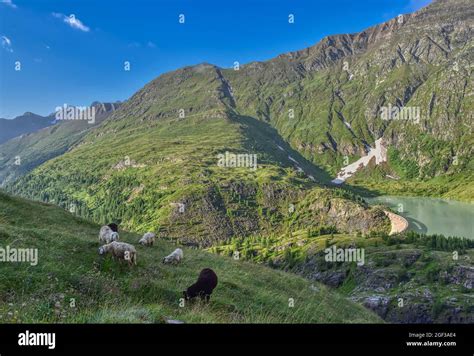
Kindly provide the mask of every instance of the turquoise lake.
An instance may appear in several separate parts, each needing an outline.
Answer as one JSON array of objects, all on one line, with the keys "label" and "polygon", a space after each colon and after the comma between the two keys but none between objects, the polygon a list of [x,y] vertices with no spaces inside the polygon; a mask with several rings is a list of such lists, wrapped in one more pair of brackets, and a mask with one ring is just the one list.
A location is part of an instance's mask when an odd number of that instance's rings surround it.
[{"label": "turquoise lake", "polygon": [[474,239],[474,204],[467,203],[443,199],[420,197],[386,196],[382,196],[374,198],[364,198],[370,205],[379,204],[388,206],[408,220],[410,230],[426,234],[442,234],[445,236],[453,236],[464,237]]}]

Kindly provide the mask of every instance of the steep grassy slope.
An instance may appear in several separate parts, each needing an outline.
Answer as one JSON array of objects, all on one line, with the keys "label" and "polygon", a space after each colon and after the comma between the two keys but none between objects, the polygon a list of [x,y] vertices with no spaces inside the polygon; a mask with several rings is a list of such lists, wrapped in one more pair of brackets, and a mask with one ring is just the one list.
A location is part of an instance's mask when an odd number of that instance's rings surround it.
[{"label": "steep grassy slope", "polygon": [[[37,266],[26,263],[0,263],[0,323],[34,322],[161,323],[170,318],[186,322],[227,323],[311,323],[347,323],[380,322],[377,316],[361,306],[349,301],[316,282],[312,283],[300,277],[240,261],[218,256],[201,251],[184,248],[184,262],[177,266],[161,265],[161,259],[176,247],[170,243],[159,239],[153,248],[138,247],[138,265],[132,268],[118,265],[108,258],[103,259],[97,254],[99,226],[78,218],[57,207],[16,198],[0,193],[0,248],[37,248],[39,257]],[[200,270],[206,267],[214,268],[219,277],[219,283],[209,304],[193,303],[180,306],[181,291],[194,282]],[[140,237],[135,234],[122,232],[121,239],[134,244]],[[294,299],[294,307],[289,307],[289,298]]]},{"label": "steep grassy slope", "polygon": [[[381,211],[369,208],[350,194],[338,189],[323,189],[310,179],[327,180],[326,176],[289,147],[273,129],[264,123],[233,113],[233,97],[218,68],[203,64],[166,74],[153,81],[136,94],[100,126],[92,130],[74,149],[42,165],[30,174],[8,186],[11,191],[30,198],[51,202],[98,222],[117,220],[126,228],[136,231],[160,230],[163,236],[178,238],[183,242],[208,246],[216,242],[235,236],[247,236],[254,233],[283,231],[291,217],[288,210],[310,195],[319,200],[307,221],[308,226],[330,224],[345,232],[377,230],[386,231],[389,222]],[[233,167],[218,165],[218,155],[226,153],[256,155],[258,167]],[[305,173],[296,171],[294,161],[298,161]]]}]

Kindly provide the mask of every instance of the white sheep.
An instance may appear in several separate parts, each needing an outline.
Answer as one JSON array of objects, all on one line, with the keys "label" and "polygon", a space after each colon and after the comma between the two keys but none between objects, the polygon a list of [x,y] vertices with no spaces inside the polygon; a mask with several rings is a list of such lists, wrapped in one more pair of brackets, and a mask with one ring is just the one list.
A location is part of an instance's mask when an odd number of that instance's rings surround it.
[{"label": "white sheep", "polygon": [[99,255],[111,254],[114,259],[118,259],[119,261],[123,260],[127,261],[129,265],[137,264],[137,252],[134,246],[124,242],[120,242],[114,241],[110,243],[105,245],[104,245],[99,248]]},{"label": "white sheep", "polygon": [[178,248],[177,248],[170,254],[164,258],[163,258],[162,262],[166,264],[171,263],[179,263],[183,258],[183,253],[182,249]]},{"label": "white sheep", "polygon": [[139,240],[139,244],[146,246],[153,246],[156,236],[155,234],[151,232],[148,232],[143,235],[143,237]]},{"label": "white sheep", "polygon": [[118,233],[113,231],[109,226],[106,225],[101,227],[99,234],[99,243],[103,243],[107,244],[119,240],[119,235]]}]

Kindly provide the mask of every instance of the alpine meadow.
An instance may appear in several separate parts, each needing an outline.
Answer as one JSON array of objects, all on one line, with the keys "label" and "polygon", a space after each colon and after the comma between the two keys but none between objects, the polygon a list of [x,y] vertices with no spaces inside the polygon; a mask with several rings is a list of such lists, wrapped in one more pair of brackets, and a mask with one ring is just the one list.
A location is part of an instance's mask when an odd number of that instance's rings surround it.
[{"label": "alpine meadow", "polygon": [[[245,3],[232,20],[230,5],[193,4],[203,12],[175,10],[182,3],[138,1],[133,10],[126,0],[110,11],[110,18],[99,24],[99,15],[108,13],[105,0],[96,6],[87,1],[72,3],[1,1],[1,64],[0,115],[10,118],[0,119],[0,324],[212,324],[474,324],[474,3],[470,0],[433,0],[416,9],[389,1],[304,1],[293,6],[291,1]],[[323,11],[355,12],[353,22],[330,25],[323,18]],[[261,31],[270,38],[265,43],[252,20],[252,6],[269,12]],[[221,11],[228,15],[214,25],[201,19]],[[20,31],[25,23],[41,28],[36,35]],[[74,54],[58,47],[81,42]],[[317,41],[314,45],[292,52],[296,44]],[[229,21],[220,34],[216,28],[221,21]]]}]

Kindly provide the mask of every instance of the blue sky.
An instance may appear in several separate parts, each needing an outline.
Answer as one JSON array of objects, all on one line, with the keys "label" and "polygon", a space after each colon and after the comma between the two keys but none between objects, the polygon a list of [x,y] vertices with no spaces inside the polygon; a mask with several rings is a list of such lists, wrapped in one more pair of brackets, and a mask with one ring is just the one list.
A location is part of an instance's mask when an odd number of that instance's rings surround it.
[{"label": "blue sky", "polygon": [[[301,49],[313,45],[326,35],[356,32],[404,13],[412,12],[427,4],[430,0],[242,0],[235,1],[187,0],[81,0],[0,0],[0,117],[11,118],[28,111],[44,115],[53,112],[55,107],[65,104],[88,105],[94,101],[107,101],[125,100],[147,83],[162,73],[188,65],[206,62],[230,68],[235,60],[243,64],[256,60],[266,60],[285,52]],[[288,24],[288,14],[295,14],[295,24]],[[179,24],[179,14],[185,15],[185,24]],[[130,62],[130,71],[124,71],[124,61]],[[14,70],[17,60],[21,63],[21,71]]]}]

